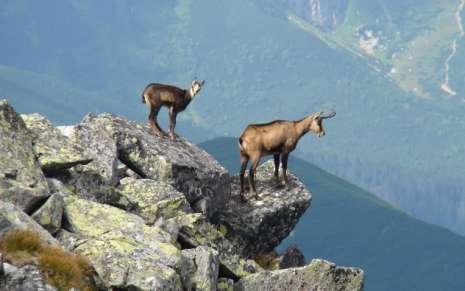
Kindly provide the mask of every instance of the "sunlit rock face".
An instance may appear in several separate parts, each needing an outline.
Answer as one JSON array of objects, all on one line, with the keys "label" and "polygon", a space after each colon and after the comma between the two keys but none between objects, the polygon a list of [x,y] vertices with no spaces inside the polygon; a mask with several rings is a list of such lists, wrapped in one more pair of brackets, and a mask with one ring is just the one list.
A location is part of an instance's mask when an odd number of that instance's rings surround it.
[{"label": "sunlit rock face", "polygon": [[320,27],[325,30],[331,30],[337,27],[341,23],[343,22],[348,4],[348,0],[284,0],[286,4],[290,9],[294,13],[298,16]]},{"label": "sunlit rock face", "polygon": [[259,291],[303,290],[321,290],[354,291],[363,290],[364,282],[364,273],[361,269],[355,268],[339,267],[332,263],[324,260],[316,259],[310,262],[307,266],[269,272],[263,272],[246,277],[237,282],[234,287],[234,291],[246,291],[250,290]]},{"label": "sunlit rock face", "polygon": [[232,188],[232,196],[225,208],[220,212],[216,218],[224,230],[227,238],[234,242],[240,252],[247,257],[253,257],[261,253],[266,253],[272,251],[285,238],[290,234],[301,217],[310,205],[312,196],[303,183],[295,176],[291,173],[288,173],[289,181],[289,190],[278,185],[274,177],[274,165],[271,160],[258,168],[255,177],[260,200],[256,200],[254,197],[248,197],[245,203],[240,199],[240,189],[238,176],[233,177],[231,186]]},{"label": "sunlit rock face", "polygon": [[45,200],[50,195],[48,186],[44,175],[34,153],[33,149],[31,132],[27,128],[23,120],[7,100],[0,100],[0,199],[14,204],[26,212],[30,212],[34,210],[40,202]]}]

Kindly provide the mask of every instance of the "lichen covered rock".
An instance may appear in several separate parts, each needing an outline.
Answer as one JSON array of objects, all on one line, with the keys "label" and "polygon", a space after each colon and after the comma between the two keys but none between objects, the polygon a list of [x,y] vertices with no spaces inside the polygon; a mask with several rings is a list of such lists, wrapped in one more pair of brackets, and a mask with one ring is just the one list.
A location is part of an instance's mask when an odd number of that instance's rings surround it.
[{"label": "lichen covered rock", "polygon": [[270,161],[257,168],[256,177],[257,190],[261,200],[255,200],[255,198],[251,198],[245,203],[240,200],[240,190],[239,181],[237,176],[232,179],[232,198],[218,215],[218,221],[226,231],[226,237],[236,245],[243,256],[252,257],[258,254],[272,251],[283,239],[287,237],[294,228],[300,218],[310,205],[312,195],[307,189],[304,184],[289,172],[289,190],[278,187],[273,175],[274,171],[274,164]]},{"label": "lichen covered rock", "polygon": [[176,141],[172,142],[167,139],[162,139],[158,137],[146,126],[109,114],[102,114],[97,116],[89,115],[85,117],[86,123],[101,124],[101,134],[109,134],[116,139],[119,159],[142,177],[171,183],[177,190],[184,194],[194,210],[203,212],[209,217],[225,204],[229,197],[230,193],[229,176],[227,172],[220,164],[204,151],[179,136]]},{"label": "lichen covered rock", "polygon": [[[67,229],[81,237],[80,242],[75,244],[74,251],[88,257],[99,275],[108,288],[138,288],[142,290],[182,290],[181,281],[179,274],[184,260],[180,250],[174,244],[176,239],[159,228],[147,226],[142,218],[111,206],[73,197],[65,197],[65,216],[68,223]],[[71,242],[70,236],[65,234],[64,238]]]},{"label": "lichen covered rock", "polygon": [[73,126],[59,127],[58,129],[69,138],[71,142],[84,150],[84,154],[92,159],[92,162],[83,166],[80,165],[67,172],[55,176],[68,185],[72,186],[74,192],[81,197],[88,199],[105,203],[111,203],[118,199],[119,196],[112,192],[119,181],[118,162],[118,154],[115,140],[111,134],[106,128],[106,124],[90,118],[87,116],[77,125]]},{"label": "lichen covered rock", "polygon": [[72,143],[57,129],[44,117],[38,114],[23,114],[21,116],[30,132],[32,133],[33,143],[33,149],[44,172],[55,172],[70,168],[76,165],[89,163],[92,160],[87,156],[83,154],[83,150]]},{"label": "lichen covered rock", "polygon": [[3,266],[5,273],[0,275],[0,291],[35,291],[39,290],[46,291],[56,291],[56,288],[48,284],[45,277],[37,267],[33,265],[26,265],[18,268],[9,264],[6,264]]},{"label": "lichen covered rock", "polygon": [[150,225],[154,224],[160,217],[167,219],[174,217],[182,213],[187,213],[192,211],[188,202],[183,194],[178,191],[167,182],[144,179],[125,178],[119,182],[121,184],[118,188],[121,198],[118,202],[118,205],[122,206],[127,210],[140,216]]},{"label": "lichen covered rock", "polygon": [[49,196],[49,189],[42,171],[34,155],[30,133],[21,117],[16,112],[6,100],[0,100],[0,200],[10,202],[16,205],[28,213]]},{"label": "lichen covered rock", "polygon": [[226,278],[219,278],[217,284],[217,291],[234,291],[234,282],[232,279]]},{"label": "lichen covered rock", "polygon": [[175,269],[180,269],[183,264],[181,254],[176,248],[169,244],[157,241],[150,241],[141,233],[141,239],[134,233],[129,234],[125,232],[116,231],[112,231],[97,238],[89,239],[79,244],[74,251],[89,258],[97,272],[107,288],[136,288],[136,290],[182,290],[181,280]]},{"label": "lichen covered rock", "polygon": [[352,291],[363,290],[364,278],[364,272],[360,269],[354,268],[338,267],[334,264],[323,260],[315,259],[308,265],[304,267],[273,271],[267,271],[252,275],[242,279],[235,284],[234,289],[236,291],[283,291],[306,290],[339,291]]},{"label": "lichen covered rock", "polygon": [[208,291],[216,289],[219,270],[218,252],[216,250],[203,246],[201,246],[196,248],[183,250],[182,254],[191,260],[191,264],[186,264],[187,270],[182,278],[184,290],[191,291],[197,290],[202,291]]},{"label": "lichen covered rock", "polygon": [[205,245],[219,252],[219,260],[222,271],[232,278],[241,278],[262,270],[253,260],[247,260],[238,255],[234,245],[224,237],[222,233],[217,230],[202,214],[197,213],[193,214],[187,214],[174,218],[180,227],[179,232],[179,239],[182,245],[186,247],[196,247]]},{"label": "lichen covered rock", "polygon": [[49,197],[47,201],[35,212],[33,213],[31,217],[44,228],[53,235],[59,231],[61,227],[64,208],[64,204],[63,197],[61,194],[56,193]]},{"label": "lichen covered rock", "polygon": [[0,201],[0,237],[4,235],[9,231],[13,229],[28,229],[37,232],[40,237],[46,242],[52,244],[58,244],[58,242],[45,230],[35,221],[16,206],[10,203],[6,202]]}]

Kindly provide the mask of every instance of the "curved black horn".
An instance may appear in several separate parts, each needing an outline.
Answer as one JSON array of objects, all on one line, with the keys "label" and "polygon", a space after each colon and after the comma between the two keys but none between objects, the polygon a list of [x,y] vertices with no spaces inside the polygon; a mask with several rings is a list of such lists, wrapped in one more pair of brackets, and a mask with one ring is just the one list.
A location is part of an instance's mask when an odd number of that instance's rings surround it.
[{"label": "curved black horn", "polygon": [[323,113],[321,116],[322,119],[328,119],[334,117],[336,114],[335,110],[330,111],[332,112],[327,113]]}]

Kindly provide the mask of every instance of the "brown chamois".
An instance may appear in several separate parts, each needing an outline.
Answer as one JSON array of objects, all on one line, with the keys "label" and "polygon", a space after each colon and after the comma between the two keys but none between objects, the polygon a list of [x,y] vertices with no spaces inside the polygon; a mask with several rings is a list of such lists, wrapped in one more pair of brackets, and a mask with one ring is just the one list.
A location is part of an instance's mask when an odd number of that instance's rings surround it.
[{"label": "brown chamois", "polygon": [[279,178],[279,167],[281,161],[283,170],[284,185],[288,190],[287,166],[289,155],[295,148],[300,138],[308,132],[312,131],[319,137],[325,136],[325,131],[323,127],[323,119],[331,118],[335,116],[335,110],[330,113],[326,113],[320,112],[312,114],[300,120],[294,121],[276,120],[266,124],[256,124],[248,125],[239,138],[240,160],[241,165],[240,172],[241,196],[242,200],[245,201],[244,190],[244,177],[248,162],[250,159],[252,164],[249,171],[249,184],[252,192],[257,200],[259,199],[256,189],[254,176],[261,157],[273,155],[275,168],[274,175],[279,186],[281,186]]},{"label": "brown chamois", "polygon": [[178,113],[184,110],[197,94],[198,94],[205,82],[206,81],[194,80],[190,88],[185,90],[174,86],[152,83],[146,86],[142,94],[142,103],[144,103],[150,108],[149,118],[148,116],[150,126],[156,135],[162,137],[166,134],[159,125],[157,120],[157,116],[162,106],[168,107],[169,111],[170,126],[169,131],[169,138],[173,141],[175,136],[174,131],[176,124],[176,117]]}]

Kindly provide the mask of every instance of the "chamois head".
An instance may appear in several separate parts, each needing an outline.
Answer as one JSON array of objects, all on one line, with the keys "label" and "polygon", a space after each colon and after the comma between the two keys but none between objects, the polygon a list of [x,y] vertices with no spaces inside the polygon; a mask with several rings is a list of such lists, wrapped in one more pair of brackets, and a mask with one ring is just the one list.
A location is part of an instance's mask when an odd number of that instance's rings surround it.
[{"label": "chamois head", "polygon": [[328,119],[333,117],[337,114],[336,113],[333,109],[330,113],[319,112],[314,114],[312,122],[310,124],[310,128],[309,130],[315,133],[319,138],[325,135],[325,130],[323,126],[323,119]]},{"label": "chamois head", "polygon": [[205,82],[204,80],[199,80],[195,79],[192,83],[190,90],[191,99],[192,98],[198,94]]}]

